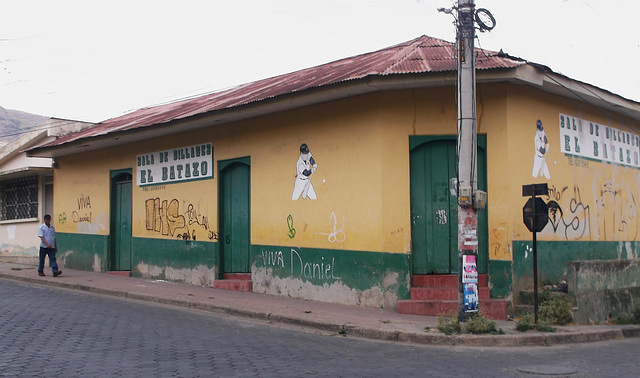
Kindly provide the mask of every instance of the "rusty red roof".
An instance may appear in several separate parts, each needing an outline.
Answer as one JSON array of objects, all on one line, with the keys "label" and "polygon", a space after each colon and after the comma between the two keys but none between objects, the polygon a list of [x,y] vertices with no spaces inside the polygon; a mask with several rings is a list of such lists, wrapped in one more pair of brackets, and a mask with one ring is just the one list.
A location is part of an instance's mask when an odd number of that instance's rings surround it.
[{"label": "rusty red roof", "polygon": [[[439,39],[426,36],[422,36],[412,40],[376,51],[335,61],[330,63],[278,76],[241,85],[228,89],[166,104],[140,109],[127,114],[98,123],[96,126],[59,139],[43,147],[50,147],[88,138],[161,124],[208,112],[232,108],[310,89],[373,76],[382,76],[444,72],[457,70],[457,65],[455,44]],[[477,49],[476,68],[480,70],[517,67],[526,64],[525,61],[494,52]]]}]

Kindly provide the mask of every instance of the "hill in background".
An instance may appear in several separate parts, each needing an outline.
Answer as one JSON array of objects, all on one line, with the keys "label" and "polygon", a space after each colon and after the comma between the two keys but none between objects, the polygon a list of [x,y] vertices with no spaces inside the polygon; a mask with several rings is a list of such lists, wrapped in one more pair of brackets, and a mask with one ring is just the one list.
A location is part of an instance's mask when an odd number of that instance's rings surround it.
[{"label": "hill in background", "polygon": [[0,106],[0,148],[20,136],[25,132],[45,122],[49,118],[44,116],[13,110],[6,109]]}]

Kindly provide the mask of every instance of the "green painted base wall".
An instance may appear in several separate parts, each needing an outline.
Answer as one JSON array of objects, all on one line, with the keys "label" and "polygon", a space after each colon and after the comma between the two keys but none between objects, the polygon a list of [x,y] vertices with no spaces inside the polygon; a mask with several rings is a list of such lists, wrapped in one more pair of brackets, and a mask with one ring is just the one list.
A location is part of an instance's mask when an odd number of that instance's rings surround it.
[{"label": "green painted base wall", "polygon": [[489,281],[491,298],[502,299],[508,298],[512,291],[512,261],[496,260],[489,260]]},{"label": "green painted base wall", "polygon": [[193,241],[156,239],[134,238],[131,259],[131,276],[151,279],[158,279],[177,282],[182,282],[194,285],[211,287],[218,276],[217,259],[217,247],[218,243]]},{"label": "green painted base wall", "polygon": [[[218,252],[217,243],[143,238],[132,238],[132,275],[139,277],[174,280],[201,284],[202,282],[211,283],[216,277],[216,267]],[[111,270],[109,247],[109,236],[66,233],[57,232],[58,251],[57,255],[65,267],[72,269],[103,272]]]},{"label": "green painted base wall", "polygon": [[410,255],[400,254],[369,252],[269,246],[252,246],[252,277],[254,284],[254,291],[259,292],[340,303],[384,308],[394,307],[397,300],[410,298]]},{"label": "green painted base wall", "polygon": [[[179,281],[186,281],[182,279],[176,279],[179,271],[201,270],[208,271],[206,281],[211,283],[216,277],[216,267],[218,259],[218,244],[211,242],[190,241],[144,238],[134,238],[132,249],[132,276]],[[175,272],[170,274],[169,270]],[[183,273],[185,277],[189,274]]]},{"label": "green painted base wall", "polygon": [[[276,246],[254,245],[251,249],[251,265],[254,291],[310,299],[383,308],[394,308],[397,300],[410,299],[410,286],[411,256],[407,254],[286,247]],[[209,286],[220,276],[218,243],[144,238],[132,238],[132,276],[167,280]],[[109,268],[109,236],[58,233],[58,255],[69,269],[106,272]],[[505,298],[510,295],[512,286],[512,261],[490,260],[489,265],[492,298]],[[519,277],[522,283],[527,276],[526,261],[514,261],[514,278]],[[513,243],[522,251],[526,250],[527,242]]]},{"label": "green painted base wall", "polygon": [[[567,263],[573,261],[628,259],[638,258],[640,254],[640,242],[596,242],[568,241],[563,242],[547,241],[537,241],[538,278],[539,286],[546,284],[556,284],[563,280],[567,269]],[[513,241],[513,287],[514,299],[518,298],[518,293],[523,290],[533,290],[533,254],[532,241]]]},{"label": "green painted base wall", "polygon": [[108,255],[109,237],[102,235],[95,235],[68,233],[56,232],[56,239],[58,250],[57,255],[57,259],[62,262],[62,266],[72,269],[103,272],[108,270]]}]

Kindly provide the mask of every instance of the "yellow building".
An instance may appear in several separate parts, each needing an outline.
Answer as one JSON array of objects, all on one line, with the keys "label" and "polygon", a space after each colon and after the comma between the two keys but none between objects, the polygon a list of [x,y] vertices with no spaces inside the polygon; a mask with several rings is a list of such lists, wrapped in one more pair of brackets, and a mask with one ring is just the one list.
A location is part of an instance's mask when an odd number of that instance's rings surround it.
[{"label": "yellow building", "polygon": [[[399,301],[408,300],[417,277],[458,275],[457,200],[449,192],[449,180],[456,177],[456,65],[454,44],[425,36],[385,49],[183,101],[138,110],[30,151],[30,155],[56,158],[54,224],[58,232],[59,262],[73,269],[129,272],[134,276],[172,280],[210,286],[222,283],[232,273],[249,273],[252,291],[349,304],[395,309]],[[541,279],[551,282],[561,280],[566,262],[578,259],[638,259],[638,232],[640,104],[508,55],[485,51],[477,59],[478,186],[489,193],[488,207],[479,211],[477,270],[486,289],[480,293],[481,305],[495,302],[504,310],[520,290],[531,288],[531,234],[522,222],[523,184],[548,183],[549,223],[537,237]]]}]

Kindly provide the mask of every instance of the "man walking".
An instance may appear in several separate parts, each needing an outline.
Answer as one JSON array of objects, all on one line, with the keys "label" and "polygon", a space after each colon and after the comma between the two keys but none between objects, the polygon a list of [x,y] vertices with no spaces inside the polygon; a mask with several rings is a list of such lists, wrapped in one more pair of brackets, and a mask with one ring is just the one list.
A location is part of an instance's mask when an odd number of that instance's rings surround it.
[{"label": "man walking", "polygon": [[39,276],[45,276],[43,271],[44,267],[45,256],[48,256],[50,265],[54,278],[63,273],[58,268],[55,254],[57,249],[56,246],[55,228],[51,224],[51,216],[47,214],[44,218],[44,223],[39,227],[38,236],[41,240],[39,255],[39,261],[38,272]]}]

